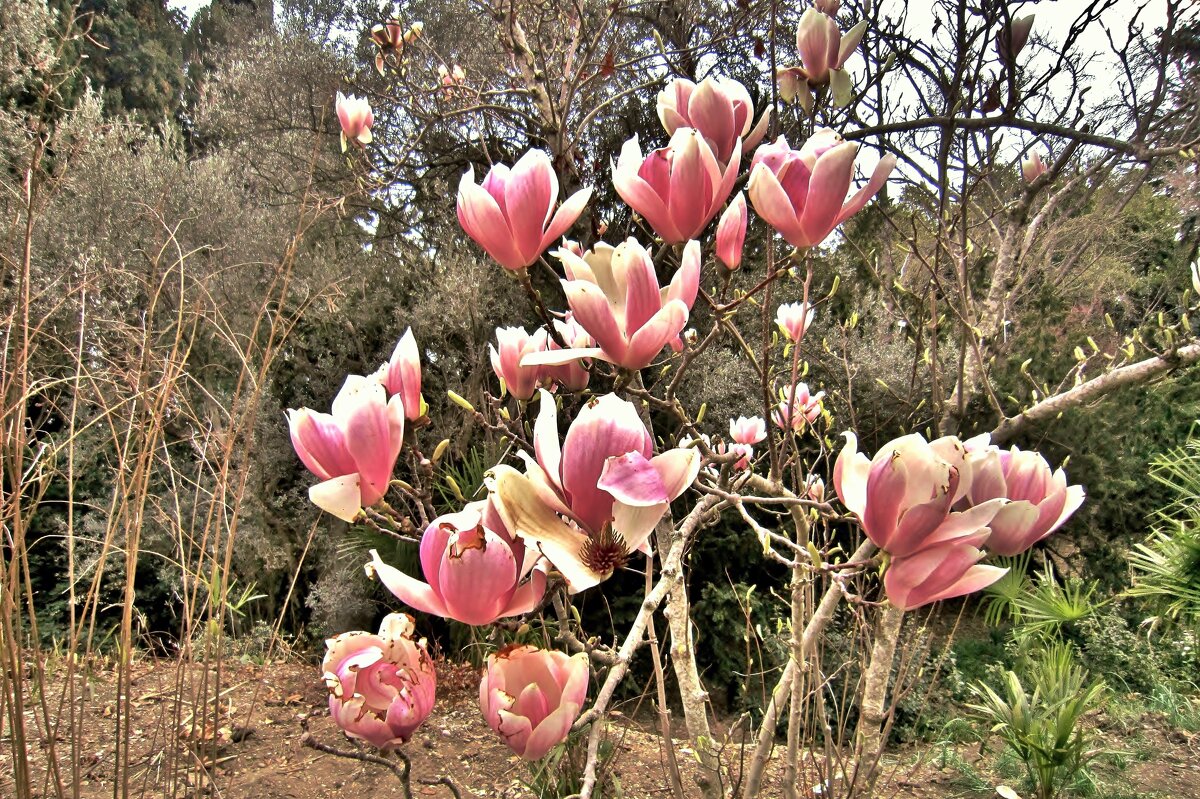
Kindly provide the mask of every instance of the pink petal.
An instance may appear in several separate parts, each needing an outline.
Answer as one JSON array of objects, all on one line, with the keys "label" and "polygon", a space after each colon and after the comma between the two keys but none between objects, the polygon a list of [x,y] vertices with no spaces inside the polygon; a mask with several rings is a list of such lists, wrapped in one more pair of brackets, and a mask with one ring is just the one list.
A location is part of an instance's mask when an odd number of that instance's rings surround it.
[{"label": "pink petal", "polygon": [[903,458],[893,455],[881,459],[877,456],[867,479],[865,513],[860,517],[865,530],[872,541],[882,549],[888,550],[896,530],[900,512],[908,487],[908,469]]},{"label": "pink petal", "polygon": [[508,604],[500,614],[501,619],[521,615],[531,612],[543,599],[547,582],[545,566],[538,566],[532,570],[530,579],[519,587],[514,593]]},{"label": "pink petal", "polygon": [[654,265],[649,257],[642,257],[641,248],[618,247],[614,255],[614,271],[624,274],[626,285],[626,292],[623,328],[628,336],[643,326],[663,305]]},{"label": "pink petal", "polygon": [[507,269],[516,270],[528,265],[517,248],[507,222],[498,204],[486,190],[474,184],[473,170],[468,170],[460,180],[457,209],[458,218],[465,232],[495,260]]},{"label": "pink petal", "polygon": [[592,337],[600,348],[613,360],[619,362],[624,358],[627,348],[626,340],[607,297],[598,285],[582,281],[562,281],[563,290],[575,319]]},{"label": "pink petal", "polygon": [[460,550],[457,556],[451,551],[447,553],[440,575],[440,592],[450,617],[468,625],[480,626],[494,622],[501,614],[514,593],[518,575],[518,565],[509,546],[496,534],[481,527],[459,533]]},{"label": "pink petal", "polygon": [[534,444],[537,461],[548,477],[557,484],[561,478],[561,450],[557,419],[557,407],[554,398],[543,388],[539,393],[539,413],[534,426]]},{"label": "pink petal", "polygon": [[623,455],[610,457],[606,460],[598,482],[598,487],[606,491],[619,501],[629,505],[644,506],[668,502],[668,494],[659,473],[651,462],[640,452],[635,451]]},{"label": "pink petal", "polygon": [[735,130],[734,110],[732,104],[726,96],[718,90],[716,83],[711,79],[706,79],[700,83],[692,94],[688,104],[688,116],[692,127],[701,133],[710,143],[718,159],[722,162],[727,162],[732,151],[732,143],[741,130]]},{"label": "pink petal", "polygon": [[747,192],[757,213],[794,246],[807,246],[804,242],[804,234],[791,201],[774,174],[765,163],[753,168],[749,181]]},{"label": "pink petal", "polygon": [[889,176],[895,165],[897,160],[895,155],[887,154],[880,160],[867,184],[854,194],[844,206],[838,216],[836,224],[840,225],[863,208],[886,183]]},{"label": "pink petal", "polygon": [[810,179],[806,204],[800,221],[806,237],[814,244],[818,244],[825,239],[834,228],[853,177],[854,163],[858,149],[858,144],[844,143],[828,151],[817,160]]},{"label": "pink petal", "polygon": [[1027,501],[1023,500],[1009,503],[1001,509],[989,523],[991,534],[987,540],[987,549],[999,555],[1014,556],[1029,548],[1037,539],[1029,540],[1033,528],[1037,525],[1039,513],[1038,508]]},{"label": "pink petal", "polygon": [[558,181],[547,155],[541,150],[530,150],[514,165],[505,188],[507,217],[518,251],[526,264],[532,263],[540,254],[545,228],[550,219],[558,193]]},{"label": "pink petal", "polygon": [[747,212],[744,194],[740,192],[729,205],[723,214],[717,228],[715,249],[718,258],[729,270],[735,270],[740,266],[747,227]]},{"label": "pink petal", "polygon": [[372,549],[370,553],[372,560],[366,567],[367,575],[378,579],[393,595],[413,609],[442,617],[449,615],[443,601],[429,584],[416,580],[405,573],[383,562],[376,551]]},{"label": "pink petal", "polygon": [[683,241],[686,237],[679,234],[674,225],[666,203],[646,180],[640,176],[639,169],[644,164],[636,135],[623,145],[621,153],[613,172],[613,184],[619,196],[635,211],[644,217],[653,229],[665,238],[674,241]]},{"label": "pink petal", "polygon": [[538,760],[545,756],[553,747],[565,741],[570,731],[572,725],[580,713],[581,706],[563,702],[551,712],[534,730],[526,745],[523,757],[528,760]]},{"label": "pink petal", "polygon": [[853,513],[862,518],[867,500],[866,487],[871,465],[865,455],[857,452],[857,436],[852,432],[844,433],[846,441],[835,462],[833,476],[835,490],[842,503]]},{"label": "pink petal", "polygon": [[342,430],[333,416],[302,408],[288,411],[289,430],[293,447],[306,467],[320,478],[326,479],[356,472],[357,466],[345,446]]},{"label": "pink petal", "polygon": [[592,194],[592,188],[588,187],[580,190],[571,195],[554,214],[542,238],[539,248],[539,254],[553,245],[574,224],[585,209]]},{"label": "pink petal", "polygon": [[704,153],[712,158],[710,148],[693,129],[680,129],[672,138],[671,146],[672,152],[670,179],[670,192],[668,204],[671,219],[680,238],[667,238],[662,231],[657,231],[668,244],[680,243],[687,239],[696,237],[703,229],[707,221],[709,205],[712,201],[713,181],[704,162]]},{"label": "pink petal", "polygon": [[1001,579],[1010,569],[984,565],[974,565],[962,577],[950,586],[935,594],[929,601],[940,601],[970,594],[986,588]]},{"label": "pink petal", "polygon": [[568,430],[562,446],[562,485],[570,501],[570,508],[590,532],[598,532],[612,517],[613,497],[598,486],[607,461],[610,456],[634,452],[647,456],[652,452],[652,441],[633,404],[609,394],[594,400],[582,409]]},{"label": "pink petal", "polygon": [[690,310],[693,306],[698,294],[702,256],[700,242],[692,239],[686,245],[682,255],[680,268],[673,277],[666,293],[666,300],[679,300]]},{"label": "pink petal", "polygon": [[624,356],[618,363],[626,368],[635,370],[644,368],[649,365],[665,345],[682,331],[687,322],[689,314],[688,308],[680,300],[671,300],[640,329],[632,335],[629,346]]}]

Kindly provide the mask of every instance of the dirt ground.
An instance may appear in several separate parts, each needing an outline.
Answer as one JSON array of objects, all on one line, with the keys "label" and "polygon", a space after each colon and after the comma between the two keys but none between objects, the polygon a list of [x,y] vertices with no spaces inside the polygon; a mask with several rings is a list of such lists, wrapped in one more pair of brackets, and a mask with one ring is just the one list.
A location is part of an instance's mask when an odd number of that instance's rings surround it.
[{"label": "dirt ground", "polygon": [[[339,799],[404,796],[396,776],[380,765],[350,760],[301,746],[305,726],[316,741],[343,749],[354,749],[328,718],[325,689],[314,666],[291,663],[260,665],[226,663],[221,679],[223,712],[217,724],[191,721],[185,699],[205,676],[200,666],[150,660],[135,665],[131,687],[133,713],[129,726],[128,796],[219,797],[226,799]],[[423,783],[446,775],[457,785],[463,797],[527,797],[528,766],[503,746],[482,719],[477,706],[478,675],[470,666],[439,664],[438,702],[432,714],[405,749],[411,759],[413,796],[452,797],[448,787]],[[1136,720],[1139,745],[1151,755],[1127,759],[1121,780],[1129,784],[1127,796],[1200,799],[1200,736],[1174,730],[1151,714]],[[994,792],[963,781],[963,763],[984,767],[977,744],[953,747],[953,766],[938,747],[902,748],[890,757],[886,784],[877,795],[936,799],[995,796]],[[115,674],[101,670],[94,675],[90,695],[79,698],[83,713],[80,772],[82,798],[113,796],[118,736]],[[617,715],[612,730],[616,771],[624,797],[670,797],[660,740],[649,717]],[[0,798],[14,795],[12,739],[7,730],[0,730]],[[35,796],[58,795],[46,766],[50,747],[44,743],[30,747],[30,757],[42,781]],[[69,729],[65,723],[55,737],[62,779],[70,796]],[[684,740],[675,741],[689,797],[698,794],[690,780],[691,753]],[[778,763],[769,772],[766,796],[781,796]],[[725,756],[734,776],[739,770],[738,751]],[[1110,737],[1130,736],[1128,725]]]}]

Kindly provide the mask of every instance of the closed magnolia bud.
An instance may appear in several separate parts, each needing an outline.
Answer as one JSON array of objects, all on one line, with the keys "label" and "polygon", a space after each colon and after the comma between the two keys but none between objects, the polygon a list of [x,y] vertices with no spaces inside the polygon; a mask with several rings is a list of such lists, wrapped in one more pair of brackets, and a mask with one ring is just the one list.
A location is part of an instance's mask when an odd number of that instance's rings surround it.
[{"label": "closed magnolia bud", "polygon": [[716,256],[730,271],[740,268],[747,229],[748,217],[744,194],[739,192],[721,217],[716,233]]}]

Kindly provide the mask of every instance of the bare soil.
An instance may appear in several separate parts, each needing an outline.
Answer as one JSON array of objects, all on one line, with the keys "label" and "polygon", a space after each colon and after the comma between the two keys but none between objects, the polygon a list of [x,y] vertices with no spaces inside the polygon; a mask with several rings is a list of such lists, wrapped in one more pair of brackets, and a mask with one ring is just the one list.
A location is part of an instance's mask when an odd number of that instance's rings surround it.
[{"label": "bare soil", "polygon": [[[346,750],[355,748],[329,720],[325,689],[314,666],[286,662],[261,665],[225,662],[221,676],[221,711],[217,719],[191,719],[189,698],[207,677],[210,695],[217,675],[198,665],[166,661],[146,661],[135,664],[131,685],[127,794],[114,781],[118,752],[117,682],[111,669],[94,672],[88,694],[77,699],[83,717],[79,767],[80,797],[220,797],[224,799],[333,799],[403,797],[397,777],[384,767],[316,751],[300,744],[306,727],[316,741]],[[477,706],[478,675],[469,665],[439,664],[438,704],[405,751],[411,759],[412,795],[451,798],[448,787],[423,782],[449,776],[464,797],[525,798],[530,767],[503,746],[482,719]],[[1126,758],[1124,772],[1115,778],[1129,785],[1127,796],[1200,799],[1200,736],[1172,729],[1163,718],[1150,713],[1105,734],[1118,750],[1122,740],[1136,740],[1143,756]],[[995,796],[964,783],[962,763],[987,777],[989,761],[975,745],[953,747],[957,769],[933,746],[901,749],[889,758],[886,783],[878,795],[940,799]],[[651,719],[616,715],[611,734],[616,750],[614,769],[624,797],[671,797],[662,744]],[[35,796],[58,796],[55,778],[47,769],[51,747],[43,741],[28,752],[40,780]],[[0,798],[14,796],[12,741],[7,729],[0,729]],[[54,739],[61,781],[70,796],[69,725],[64,719]],[[688,797],[700,795],[692,783],[691,752],[679,737],[675,745]],[[771,764],[765,796],[782,796],[777,762]],[[50,719],[67,718],[56,693],[47,697]],[[739,773],[740,753],[733,745],[725,755],[732,774]],[[34,697],[27,715],[31,727],[41,715],[39,698]],[[810,788],[799,795],[814,796]]]}]

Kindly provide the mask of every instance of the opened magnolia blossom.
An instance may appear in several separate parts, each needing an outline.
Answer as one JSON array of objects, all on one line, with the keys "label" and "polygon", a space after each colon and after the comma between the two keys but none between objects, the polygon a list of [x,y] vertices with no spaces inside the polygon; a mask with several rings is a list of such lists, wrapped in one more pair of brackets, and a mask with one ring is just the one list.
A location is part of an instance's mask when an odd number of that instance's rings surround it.
[{"label": "opened magnolia blossom", "polygon": [[376,378],[350,375],[332,403],[332,413],[327,414],[304,408],[287,410],[292,445],[305,466],[324,481],[309,489],[310,500],[320,508],[346,521],[353,521],[363,507],[369,507],[380,501],[387,491],[392,472],[403,443],[405,408],[400,393],[387,399],[385,387]]},{"label": "opened magnolia blossom", "polygon": [[564,364],[580,358],[598,358],[632,370],[642,369],[651,364],[664,346],[680,347],[679,335],[685,326],[698,293],[701,259],[700,242],[690,241],[683,251],[682,264],[667,287],[660,288],[653,260],[648,252],[635,240],[631,238],[614,248],[601,242],[582,256],[564,248],[557,252],[568,279],[561,282],[574,320],[595,342],[595,347],[558,349],[525,356],[521,361],[522,366]]},{"label": "opened magnolia blossom", "polygon": [[591,194],[590,187],[575,192],[557,210],[559,181],[548,155],[541,150],[529,150],[511,169],[501,163],[492,166],[481,185],[475,185],[473,168],[463,175],[459,185],[457,208],[458,219],[462,227],[489,255],[506,269],[517,270],[530,266],[573,225],[584,209]]},{"label": "opened magnolia blossom", "polygon": [[580,411],[560,443],[555,398],[542,389],[538,417],[534,427],[534,454],[520,453],[526,464],[525,474],[502,464],[492,470],[489,483],[506,528],[539,550],[562,573],[573,593],[597,585],[628,559],[630,553],[645,546],[655,526],[673,501],[695,481],[700,465],[700,454],[694,449],[675,448],[654,456],[652,439],[633,404],[609,393],[591,401]]},{"label": "opened magnolia blossom", "polygon": [[858,145],[846,142],[833,130],[824,128],[813,133],[800,150],[793,150],[782,135],[773,143],[762,145],[754,155],[748,186],[748,193],[755,210],[794,247],[813,247],[824,241],[834,229],[859,211],[883,187],[896,163],[896,156],[889,154],[881,158],[867,183],[847,201],[846,196],[853,181]]},{"label": "opened magnolia blossom", "polygon": [[490,624],[501,618],[520,615],[531,611],[543,597],[546,579],[544,566],[534,564],[540,559],[536,551],[528,550],[522,540],[511,535],[489,499],[469,503],[462,511],[441,515],[426,528],[420,545],[420,560],[423,574],[428,582],[421,582],[382,561],[376,550],[371,550],[372,561],[366,566],[367,574],[376,577],[399,599],[413,609],[476,626]]}]

